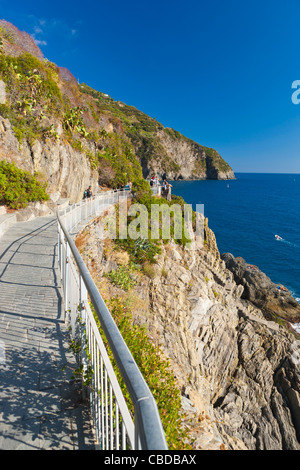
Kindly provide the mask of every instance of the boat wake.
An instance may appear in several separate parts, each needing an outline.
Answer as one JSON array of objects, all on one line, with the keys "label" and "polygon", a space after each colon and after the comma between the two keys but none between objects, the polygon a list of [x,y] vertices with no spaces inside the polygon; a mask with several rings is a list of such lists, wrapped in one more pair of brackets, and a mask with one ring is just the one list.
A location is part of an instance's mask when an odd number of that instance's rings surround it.
[{"label": "boat wake", "polygon": [[292,247],[296,248],[300,248],[299,245],[296,244],[283,239],[282,238],[282,242]]},{"label": "boat wake", "polygon": [[296,248],[300,248],[299,245],[298,245],[294,243],[284,239],[278,235],[275,235],[275,238],[276,240],[281,242],[292,247]]}]

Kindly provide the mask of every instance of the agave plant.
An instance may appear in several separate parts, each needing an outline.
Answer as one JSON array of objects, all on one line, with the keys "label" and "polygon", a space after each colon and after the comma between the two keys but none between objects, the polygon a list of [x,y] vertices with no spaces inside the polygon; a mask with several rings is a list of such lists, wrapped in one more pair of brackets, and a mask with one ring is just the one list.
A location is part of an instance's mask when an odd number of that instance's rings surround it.
[{"label": "agave plant", "polygon": [[29,85],[30,89],[32,95],[36,96],[39,94],[40,90],[43,80],[42,76],[39,73],[38,75],[38,71],[36,69],[32,71],[29,71],[26,77],[26,79]]},{"label": "agave plant", "polygon": [[45,129],[43,135],[44,133],[44,137],[53,138],[55,138],[57,141],[60,138],[56,130],[55,129],[53,124],[51,124],[51,126]]},{"label": "agave plant", "polygon": [[100,134],[104,141],[106,139],[108,135],[107,131],[103,128],[102,128],[100,132]]},{"label": "agave plant", "polygon": [[17,100],[17,105],[19,109],[20,112],[25,116],[29,114],[32,114],[33,111],[35,111],[36,100],[34,98],[28,97],[24,97],[22,101]]},{"label": "agave plant", "polygon": [[63,124],[64,129],[71,131],[75,131],[77,132],[84,137],[87,137],[89,134],[86,130],[84,126],[83,119],[82,114],[83,116],[83,112],[82,110],[79,106],[75,108],[72,108],[66,112],[64,117]]}]

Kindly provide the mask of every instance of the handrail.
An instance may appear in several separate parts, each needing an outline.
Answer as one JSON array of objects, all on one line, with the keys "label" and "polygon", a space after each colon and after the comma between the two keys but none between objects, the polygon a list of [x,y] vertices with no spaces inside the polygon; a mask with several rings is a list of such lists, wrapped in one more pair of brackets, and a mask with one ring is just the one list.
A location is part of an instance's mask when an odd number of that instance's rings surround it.
[{"label": "handrail", "polygon": [[166,450],[168,449],[157,406],[153,396],[126,344],[118,328],[105,303],[70,235],[64,226],[61,216],[57,213],[57,218],[59,227],[62,231],[66,242],[72,254],[81,279],[90,298],[92,304],[99,320],[123,379],[125,383],[134,406],[135,418],[134,426],[135,428],[135,449],[158,450]]}]

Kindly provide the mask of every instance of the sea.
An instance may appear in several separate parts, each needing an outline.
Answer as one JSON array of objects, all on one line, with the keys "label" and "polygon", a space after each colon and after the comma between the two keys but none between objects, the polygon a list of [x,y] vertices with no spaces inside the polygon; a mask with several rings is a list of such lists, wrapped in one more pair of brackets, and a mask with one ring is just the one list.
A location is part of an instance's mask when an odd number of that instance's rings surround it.
[{"label": "sea", "polygon": [[[247,263],[255,265],[275,282],[288,288],[297,301],[300,302],[300,174],[273,174],[251,173],[235,173],[236,180],[171,181],[173,194],[180,196],[196,210],[196,204],[204,204],[204,214],[208,219],[208,225],[214,231],[220,253],[230,252],[234,255],[243,257]],[[279,235],[282,239],[278,240],[274,235]]]}]

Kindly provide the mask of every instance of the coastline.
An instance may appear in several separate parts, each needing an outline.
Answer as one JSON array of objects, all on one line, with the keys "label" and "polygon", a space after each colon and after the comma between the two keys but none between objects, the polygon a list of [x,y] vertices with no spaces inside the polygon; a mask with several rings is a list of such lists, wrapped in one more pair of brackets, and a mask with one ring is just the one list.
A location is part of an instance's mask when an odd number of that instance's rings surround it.
[{"label": "coastline", "polygon": [[[300,264],[296,262],[300,255],[300,238],[296,223],[299,201],[300,178],[293,174],[235,173],[236,179],[231,182],[222,181],[173,181],[172,193],[181,197],[195,209],[195,204],[200,203],[204,205],[204,214],[216,236],[219,248],[221,253],[231,252],[235,257],[241,256],[250,264],[256,265],[276,283],[285,285],[299,303],[300,296],[300,287],[297,281],[300,277]],[[273,236],[279,233],[285,240],[277,241]]]},{"label": "coastline", "polygon": [[[232,272],[221,258],[214,232],[205,224],[205,242],[203,250],[190,251],[171,241],[162,247],[162,252],[156,256],[155,263],[146,270],[131,271],[129,254],[114,246],[112,241],[101,246],[98,235],[100,221],[92,221],[79,235],[80,251],[105,300],[121,299],[125,315],[130,310],[134,324],[144,327],[153,343],[161,348],[163,354],[169,362],[181,393],[182,410],[186,416],[185,425],[189,431],[193,450],[300,450],[300,442],[297,438],[300,428],[292,417],[299,412],[297,372],[294,365],[296,357],[294,353],[295,334],[279,319],[267,319],[262,310],[243,297],[246,286],[237,283]],[[115,273],[127,271],[136,282],[129,290],[111,279],[116,279]]]}]

